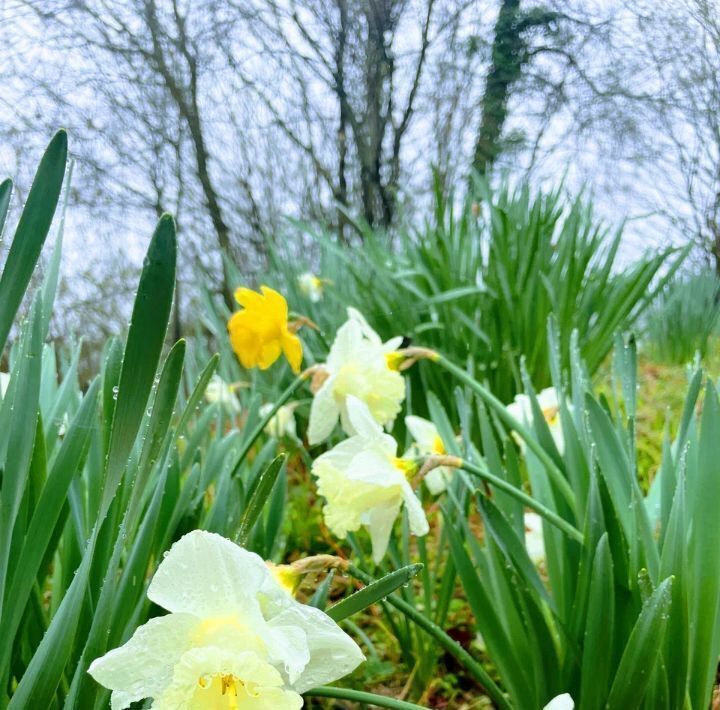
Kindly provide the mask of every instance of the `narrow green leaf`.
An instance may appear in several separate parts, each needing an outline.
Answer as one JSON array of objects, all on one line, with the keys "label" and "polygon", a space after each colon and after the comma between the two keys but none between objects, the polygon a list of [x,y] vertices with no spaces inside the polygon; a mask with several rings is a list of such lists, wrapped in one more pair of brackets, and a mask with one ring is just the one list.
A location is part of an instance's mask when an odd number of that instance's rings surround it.
[{"label": "narrow green leaf", "polygon": [[0,353],[3,350],[17,311],[21,303],[49,230],[58,202],[64,176],[67,154],[67,134],[61,130],[54,136],[44,154],[37,171],[15,233],[0,281]]},{"label": "narrow green leaf", "polygon": [[246,508],[241,519],[235,539],[238,544],[245,546],[254,526],[261,514],[266,502],[270,495],[277,479],[286,462],[287,456],[283,454],[273,460],[257,481],[251,494]]},{"label": "narrow green leaf", "polygon": [[174,291],[176,260],[176,241],[174,220],[168,214],[160,219],[151,241],[145,260],[135,301],[120,375],[106,470],[106,482],[100,518],[103,517],[112,500],[138,433],[150,395],[165,339]]},{"label": "narrow green leaf", "polygon": [[672,577],[660,583],[653,594],[644,605],[631,633],[616,672],[607,702],[607,707],[628,710],[639,708],[651,679],[662,647],[671,599]]},{"label": "narrow green leaf", "polygon": [[9,210],[10,200],[12,193],[13,184],[11,178],[6,178],[0,185],[0,236],[2,235],[5,222]]},{"label": "narrow green leaf", "polygon": [[363,610],[386,597],[395,590],[407,584],[424,566],[420,564],[412,564],[397,570],[373,582],[367,586],[342,600],[328,609],[326,613],[334,620],[338,622]]}]

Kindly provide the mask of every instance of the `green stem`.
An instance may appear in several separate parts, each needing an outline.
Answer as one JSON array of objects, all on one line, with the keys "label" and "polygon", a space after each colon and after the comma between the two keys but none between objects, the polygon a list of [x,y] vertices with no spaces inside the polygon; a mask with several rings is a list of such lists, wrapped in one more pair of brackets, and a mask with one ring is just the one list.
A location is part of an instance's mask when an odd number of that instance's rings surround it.
[{"label": "green stem", "polygon": [[283,404],[285,404],[307,379],[306,373],[300,373],[288,387],[275,401],[272,408],[259,422],[246,439],[237,458],[237,461],[232,471],[231,477],[237,476],[238,471],[249,451],[259,436],[260,436],[267,425]]},{"label": "green stem", "polygon": [[584,543],[584,536],[580,531],[554,512],[537,501],[532,497],[503,479],[478,466],[463,460],[460,468],[488,482],[516,498],[528,507],[534,510],[552,524],[580,543]]},{"label": "green stem", "polygon": [[370,705],[398,710],[426,710],[423,706],[367,692],[335,687],[323,686],[306,691],[303,695],[310,696],[342,699]]},{"label": "green stem", "polygon": [[[440,646],[456,658],[463,666],[484,688],[500,710],[511,710],[511,707],[500,689],[478,661],[456,641],[449,636],[446,632],[404,600],[392,593],[384,600],[400,611],[409,619],[437,641]],[[376,580],[351,564],[348,567],[348,572],[366,585]]]},{"label": "green stem", "polygon": [[533,435],[529,429],[508,412],[506,406],[485,387],[478,382],[461,368],[448,360],[438,353],[438,358],[431,361],[443,367],[469,386],[480,395],[487,405],[491,407],[506,425],[519,434],[544,466],[548,474],[575,515],[577,513],[577,508],[575,496],[571,487],[560,468]]}]

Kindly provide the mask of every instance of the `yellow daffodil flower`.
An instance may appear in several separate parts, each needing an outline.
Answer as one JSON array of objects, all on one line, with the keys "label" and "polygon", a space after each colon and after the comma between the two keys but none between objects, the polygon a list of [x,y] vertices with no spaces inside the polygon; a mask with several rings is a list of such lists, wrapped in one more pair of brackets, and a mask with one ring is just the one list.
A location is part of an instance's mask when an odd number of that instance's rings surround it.
[{"label": "yellow daffodil flower", "polygon": [[316,303],[323,299],[324,291],[324,284],[322,279],[310,272],[306,272],[300,275],[299,275],[297,280],[300,290],[312,303]]},{"label": "yellow daffodil flower", "polygon": [[[537,396],[537,400],[556,446],[561,455],[564,451],[564,438],[559,414],[560,408],[557,392],[553,387],[542,390]],[[528,426],[532,425],[533,420],[531,400],[527,395],[520,394],[515,397],[513,402],[506,407],[507,411],[519,421]],[[522,450],[525,443],[518,439]]]},{"label": "yellow daffodil flower", "polygon": [[[422,456],[428,456],[432,455],[443,456],[448,453],[435,425],[431,422],[418,416],[410,415],[405,418],[405,425],[415,441],[412,453]],[[423,480],[431,494],[438,495],[445,491],[449,482],[454,469],[446,466],[438,466],[427,473]]]},{"label": "yellow daffodil flower", "polygon": [[347,399],[347,413],[355,434],[316,459],[311,470],[317,478],[319,493],[327,500],[323,512],[326,525],[337,537],[344,538],[348,532],[357,530],[363,525],[368,528],[371,537],[374,561],[379,562],[386,552],[393,526],[403,503],[408,511],[411,531],[417,535],[426,535],[429,529],[425,513],[408,480],[415,468],[411,462],[396,457],[397,444],[392,437],[384,433],[364,402],[351,395]]},{"label": "yellow daffodil flower", "polygon": [[148,598],[171,613],[147,621],[124,645],[93,661],[88,671],[99,683],[112,690],[111,710],[123,710],[139,700],[152,699],[154,710],[199,710],[209,708],[232,710],[296,710],[302,707],[302,691],[337,679],[352,671],[364,658],[359,648],[323,611],[298,603],[276,580],[262,559],[219,535],[203,531],[193,531],[174,544],[161,563],[148,589]]},{"label": "yellow daffodil flower", "polygon": [[229,319],[228,328],[232,346],[242,365],[247,368],[258,367],[263,370],[268,368],[284,353],[294,372],[299,373],[302,360],[302,343],[295,333],[288,327],[288,305],[286,299],[276,291],[266,286],[261,286],[261,294],[246,288],[238,288],[235,293],[235,298],[243,309],[234,313]]},{"label": "yellow daffodil flower", "polygon": [[380,338],[356,309],[348,308],[349,319],[338,331],[326,362],[322,367],[324,378],[314,397],[309,417],[308,440],[311,445],[321,442],[331,434],[339,419],[344,430],[349,436],[355,433],[347,409],[348,396],[354,396],[365,403],[375,421],[381,425],[391,425],[398,413],[405,396],[405,385],[402,375],[389,365],[387,355],[397,350],[402,341],[401,337],[394,338],[383,344]]}]

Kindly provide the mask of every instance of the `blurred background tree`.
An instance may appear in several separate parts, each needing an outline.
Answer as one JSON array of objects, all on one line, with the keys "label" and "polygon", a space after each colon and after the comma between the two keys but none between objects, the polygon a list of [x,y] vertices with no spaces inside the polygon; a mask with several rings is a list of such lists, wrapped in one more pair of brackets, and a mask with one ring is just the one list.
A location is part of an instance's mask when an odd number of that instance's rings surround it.
[{"label": "blurred background tree", "polygon": [[[596,194],[597,213],[614,223],[630,217],[622,252],[693,241],[699,258],[717,266],[720,252],[718,162],[718,7],[706,0],[611,1],[507,0],[6,0],[0,3],[0,30],[9,80],[0,99],[0,171],[17,177],[16,207],[27,182],[20,168],[56,125],[67,125],[73,136],[74,173],[63,285],[55,318],[87,326],[86,339],[121,328],[128,319],[127,273],[144,253],[138,238],[164,209],[178,215],[180,258],[174,333],[193,331],[199,319],[199,283],[207,283],[230,309],[237,271],[250,282],[267,267],[268,240],[288,233],[287,217],[322,226],[342,243],[359,244],[364,238],[358,219],[396,243],[397,232],[419,224],[432,213],[435,186],[450,200],[474,169],[494,183],[504,176],[539,187],[554,186],[563,178],[569,192],[587,186]],[[312,237],[293,234],[293,249],[312,260]]]}]

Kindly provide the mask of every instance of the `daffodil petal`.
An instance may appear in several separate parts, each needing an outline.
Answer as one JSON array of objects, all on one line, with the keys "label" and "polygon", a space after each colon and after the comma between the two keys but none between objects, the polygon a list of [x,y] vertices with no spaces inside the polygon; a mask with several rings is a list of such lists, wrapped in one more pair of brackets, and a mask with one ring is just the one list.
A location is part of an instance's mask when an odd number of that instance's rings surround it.
[{"label": "daffodil petal", "polygon": [[95,680],[113,691],[112,710],[122,710],[134,702],[146,698],[155,698],[172,679],[174,665],[190,645],[192,635],[200,620],[191,614],[172,614],[154,618],[138,628],[130,639],[122,646],[110,651],[100,658],[93,661],[88,670]]},{"label": "daffodil petal", "polygon": [[261,286],[261,291],[270,310],[277,319],[286,321],[288,317],[288,307],[286,299],[277,291],[267,286]]},{"label": "daffodil petal", "polygon": [[366,404],[356,397],[349,395],[346,399],[347,413],[354,432],[359,435],[368,438],[372,438],[381,434],[382,430],[380,426],[372,416]]},{"label": "daffodil petal", "polygon": [[260,610],[256,595],[269,572],[261,558],[217,534],[197,530],[187,534],[174,544],[161,563],[148,589],[148,598],[160,606],[173,613],[190,613],[202,617],[216,617],[235,614],[240,610],[252,621],[260,619]]},{"label": "daffodil petal", "polygon": [[302,343],[298,337],[291,333],[287,332],[283,335],[281,344],[283,352],[289,363],[292,369],[297,375],[300,371],[303,355],[303,350]]},{"label": "daffodil petal", "polygon": [[371,538],[372,548],[372,556],[375,563],[379,564],[387,550],[394,523],[398,515],[402,499],[399,495],[395,499],[371,509],[367,515],[367,524]]},{"label": "daffodil petal", "polygon": [[405,482],[403,486],[403,496],[405,505],[408,512],[409,525],[412,533],[419,536],[425,536],[429,531],[429,526],[425,512],[420,501],[417,497],[409,483]]},{"label": "daffodil petal", "polygon": [[306,662],[295,673],[295,677],[290,679],[291,686],[301,693],[313,687],[329,683],[353,671],[364,659],[364,655],[356,643],[333,621],[321,610],[292,601],[290,605],[269,622],[279,633],[281,639],[291,627],[302,631],[304,635],[303,643],[309,652]]},{"label": "daffodil petal", "polygon": [[308,432],[308,441],[310,445],[314,445],[323,441],[331,434],[338,421],[339,413],[339,409],[337,404],[333,395],[333,381],[331,377],[322,386],[315,395],[312,402],[309,419]]},{"label": "daffodil petal", "polygon": [[568,692],[553,698],[548,704],[544,706],[543,710],[574,710],[574,701]]},{"label": "daffodil petal", "polygon": [[437,428],[431,421],[414,415],[405,416],[405,423],[408,430],[423,452],[428,454],[432,451],[435,438],[439,436]]}]

